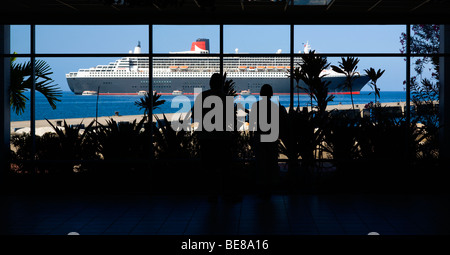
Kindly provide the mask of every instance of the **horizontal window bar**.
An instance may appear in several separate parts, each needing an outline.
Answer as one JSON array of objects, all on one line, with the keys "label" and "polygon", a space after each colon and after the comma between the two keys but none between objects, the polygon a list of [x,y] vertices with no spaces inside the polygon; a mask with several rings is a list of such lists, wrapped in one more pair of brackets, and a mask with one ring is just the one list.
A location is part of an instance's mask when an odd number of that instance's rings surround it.
[{"label": "horizontal window bar", "polygon": [[[216,53],[210,54],[171,54],[167,53],[140,54],[100,53],[59,53],[31,54],[1,54],[1,57],[16,57],[20,58],[25,57],[189,57],[187,58],[194,57],[233,57],[289,57],[292,55],[295,57],[300,57],[308,54],[298,53],[289,54],[291,53],[280,54],[272,53],[260,53],[238,54],[225,54]],[[318,56],[333,57],[347,56],[362,57],[434,57],[450,57],[450,53],[425,53],[417,54],[413,53],[409,54],[403,53],[314,53]]]}]

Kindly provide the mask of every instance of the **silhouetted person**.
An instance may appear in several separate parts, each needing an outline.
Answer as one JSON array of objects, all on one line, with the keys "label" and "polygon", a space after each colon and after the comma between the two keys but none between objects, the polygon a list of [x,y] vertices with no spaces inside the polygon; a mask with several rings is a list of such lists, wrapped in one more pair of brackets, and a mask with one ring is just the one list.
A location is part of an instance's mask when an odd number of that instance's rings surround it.
[{"label": "silhouetted person", "polygon": [[[284,107],[271,101],[273,93],[272,87],[268,84],[264,84],[261,88],[260,93],[261,99],[253,104],[249,116],[249,123],[250,130],[253,134],[254,148],[256,158],[257,174],[257,185],[260,195],[267,196],[272,193],[272,189],[278,177],[279,172],[278,161],[278,138],[279,132],[282,127],[282,121],[287,114]],[[267,142],[262,141],[261,136],[270,134],[271,132],[275,132],[275,128],[279,129],[276,131],[277,139]],[[269,131],[268,129],[262,125],[272,123]],[[271,116],[276,112],[278,116]]]},{"label": "silhouetted person", "polygon": [[[193,115],[193,120],[199,123],[200,132],[197,128],[197,136],[199,140],[203,172],[206,176],[207,185],[210,195],[209,200],[216,201],[220,193],[229,191],[231,188],[229,173],[231,168],[232,156],[231,146],[233,141],[230,137],[230,132],[225,131],[225,96],[223,87],[224,83],[222,75],[216,73],[211,76],[210,83],[210,89],[202,92],[197,96],[191,111]],[[205,119],[213,110],[216,113],[222,112],[210,119],[213,124],[223,120],[223,127],[212,130],[208,129],[205,125]],[[205,100],[210,100],[212,96],[216,96],[215,100],[220,98],[220,102],[224,110],[217,112],[221,109],[216,105],[212,103],[210,107],[205,106]],[[199,116],[198,107],[202,109],[201,117]]]},{"label": "silhouetted person", "polygon": [[[217,96],[223,100],[224,102],[225,93],[224,95],[223,86],[223,79],[222,75],[218,73],[215,73],[211,76],[209,86],[210,84],[210,89],[202,92],[198,95],[197,96],[195,100],[194,105],[191,110],[193,120],[196,121],[202,122],[205,116],[212,108],[208,108],[204,107],[204,102],[207,97],[212,96]],[[195,116],[195,110],[196,106],[198,106],[202,107],[202,114],[200,119],[200,116]]]}]

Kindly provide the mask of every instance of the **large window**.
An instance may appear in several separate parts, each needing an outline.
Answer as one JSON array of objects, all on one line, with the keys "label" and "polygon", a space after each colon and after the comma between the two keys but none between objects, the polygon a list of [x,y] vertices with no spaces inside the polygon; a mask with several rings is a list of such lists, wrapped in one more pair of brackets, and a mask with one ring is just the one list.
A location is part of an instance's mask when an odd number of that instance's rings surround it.
[{"label": "large window", "polygon": [[[14,128],[20,120],[20,126],[33,127],[32,123],[49,119],[53,121],[77,118],[91,118],[97,116],[143,115],[143,111],[133,103],[140,98],[139,91],[158,91],[167,102],[154,111],[158,113],[170,113],[179,110],[169,108],[172,97],[178,91],[192,99],[194,88],[207,89],[210,75],[215,72],[227,72],[228,78],[234,79],[238,93],[249,92],[257,95],[263,83],[272,83],[284,106],[304,106],[308,104],[304,91],[297,89],[294,81],[289,79],[291,70],[297,66],[306,48],[324,56],[330,64],[338,66],[342,57],[353,56],[359,58],[358,71],[362,75],[368,68],[387,70],[377,83],[382,93],[381,100],[408,101],[408,89],[404,83],[408,78],[406,58],[410,56],[405,52],[401,53],[400,35],[406,32],[405,25],[301,25],[294,24],[280,25],[167,25],[154,24],[150,25],[113,25],[109,26],[87,25],[23,25],[11,26],[11,53],[16,52],[18,57],[15,62],[25,62],[33,58],[45,61],[51,67],[53,83],[62,91],[61,102],[56,102],[56,109],[52,109],[43,95],[39,93],[32,99],[30,90],[24,93],[29,99],[23,114],[11,113]],[[371,102],[373,88],[367,83],[356,91],[354,100],[361,106]],[[91,79],[74,92],[70,85],[70,79],[89,72]],[[121,63],[128,64],[119,77],[104,75],[110,72],[109,66]],[[350,98],[346,93],[336,93],[335,100],[329,104],[345,104]],[[112,89],[121,78],[120,82],[130,87],[130,91],[118,91]],[[85,90],[100,92],[100,97],[85,97],[81,95]],[[133,80],[135,74],[130,72],[132,67],[142,76],[139,81]],[[96,86],[86,86],[94,79]],[[181,83],[180,88],[171,86],[177,82]],[[201,70],[203,75],[199,78],[197,70]],[[411,65],[417,59],[411,58]]]}]

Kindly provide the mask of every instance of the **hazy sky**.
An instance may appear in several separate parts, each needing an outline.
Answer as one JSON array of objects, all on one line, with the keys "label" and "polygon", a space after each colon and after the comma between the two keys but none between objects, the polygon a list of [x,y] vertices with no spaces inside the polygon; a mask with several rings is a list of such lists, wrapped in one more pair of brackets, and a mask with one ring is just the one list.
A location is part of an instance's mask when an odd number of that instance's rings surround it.
[{"label": "hazy sky", "polygon": [[[135,25],[113,26],[71,26],[63,25],[53,26],[47,25],[43,26],[37,25],[36,30],[36,53],[127,53],[135,47],[140,40],[143,53],[149,52],[148,36],[149,30],[148,26]],[[401,46],[399,38],[401,33],[405,31],[405,25],[354,25],[350,26],[336,25],[295,25],[294,46],[295,53],[303,49],[303,45],[308,41],[312,48],[318,52],[325,53],[360,53],[364,52],[373,53],[398,53]],[[283,53],[289,53],[290,32],[289,25],[224,25],[224,53],[234,53],[236,48],[242,53],[274,53],[281,49]],[[219,53],[219,25],[153,25],[153,52],[158,53],[164,53],[190,50],[191,43],[198,38],[210,38],[210,52]],[[402,83],[405,78],[405,61],[400,57],[387,57],[369,58],[361,58],[358,70],[362,72],[368,67],[386,69],[385,75],[377,82],[382,91],[401,91],[404,87]],[[107,64],[118,58],[44,58],[50,65],[54,73],[53,78],[63,90],[69,91],[64,74],[80,69]],[[24,53],[30,53],[29,34],[29,26],[21,25],[11,27],[11,52]],[[327,58],[332,65],[337,65],[340,58]],[[362,90],[371,90],[368,85]]]}]

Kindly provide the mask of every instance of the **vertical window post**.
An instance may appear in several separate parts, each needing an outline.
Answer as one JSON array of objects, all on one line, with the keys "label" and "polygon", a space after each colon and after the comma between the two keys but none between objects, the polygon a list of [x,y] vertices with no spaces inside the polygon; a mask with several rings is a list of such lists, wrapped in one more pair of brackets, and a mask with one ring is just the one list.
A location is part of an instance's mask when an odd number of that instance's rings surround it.
[{"label": "vertical window post", "polygon": [[3,108],[0,114],[0,119],[2,122],[0,128],[1,132],[0,153],[0,185],[5,184],[5,177],[7,172],[10,167],[9,163],[10,159],[10,96],[9,92],[10,84],[10,68],[11,70],[10,58],[4,57],[4,54],[10,54],[10,25],[0,25],[0,57],[1,55],[0,64],[0,100]]},{"label": "vertical window post", "polygon": [[294,79],[293,75],[294,71],[293,72],[294,66],[294,24],[290,24],[290,105],[289,110],[290,112],[293,108],[294,104]]},{"label": "vertical window post", "polygon": [[150,103],[151,106],[149,110],[149,116],[148,116],[150,123],[150,159],[152,162],[154,155],[153,149],[154,151],[153,142],[153,130],[152,126],[153,120],[153,56],[153,24],[149,24],[148,27],[149,46],[148,63],[149,63],[148,70],[149,77],[148,84]]},{"label": "vertical window post", "polygon": [[222,75],[224,74],[223,65],[223,24],[220,24],[220,39],[219,37],[220,43],[220,74]]},{"label": "vertical window post", "polygon": [[35,50],[35,24],[31,24],[30,27],[30,49],[31,59],[30,57],[31,65],[31,77],[32,85],[30,93],[30,128],[32,143],[32,150],[31,152],[32,160],[35,160],[36,154],[36,146],[35,113],[35,97],[36,81],[35,58],[36,51]]},{"label": "vertical window post", "polygon": [[440,57],[439,62],[439,122],[441,127],[439,133],[439,158],[441,162],[442,166],[446,166],[449,161],[450,155],[450,127],[449,123],[450,115],[450,110],[448,106],[450,103],[450,56],[448,55],[450,52],[450,25],[446,24],[440,24],[440,47],[439,52],[444,55]]},{"label": "vertical window post", "polygon": [[[410,93],[411,69],[410,71],[411,63],[411,42],[410,37],[411,39],[411,34],[410,32],[411,28],[410,24],[407,24],[406,27],[406,109],[405,113],[406,117],[406,124],[409,126],[411,122],[410,117],[410,107],[411,109],[410,102]],[[405,132],[405,155],[406,155],[405,159],[408,160],[408,157],[410,153],[409,149],[410,145],[409,142],[409,138],[410,134],[407,132]]]},{"label": "vertical window post", "polygon": [[406,28],[406,112],[405,110],[407,124],[411,123],[410,122],[410,91],[411,69],[410,71],[411,63],[411,32],[410,34],[411,29],[411,25],[407,23]]}]

